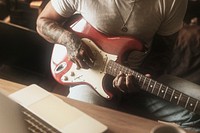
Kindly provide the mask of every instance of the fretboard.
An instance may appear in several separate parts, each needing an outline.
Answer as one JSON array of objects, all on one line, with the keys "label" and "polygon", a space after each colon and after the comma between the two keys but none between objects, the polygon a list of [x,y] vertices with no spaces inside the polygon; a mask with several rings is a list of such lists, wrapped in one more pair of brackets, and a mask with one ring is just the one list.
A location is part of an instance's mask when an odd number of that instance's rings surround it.
[{"label": "fretboard", "polygon": [[159,97],[173,103],[177,105],[179,105],[189,110],[198,114],[200,114],[200,102],[199,100],[189,96],[175,89],[169,87],[152,79],[145,76],[144,75],[133,70],[123,66],[118,63],[117,63],[114,61],[110,60],[107,65],[106,68],[106,73],[107,73],[113,76],[116,76],[121,72],[125,74],[131,74],[135,77],[136,81],[141,89],[143,90]]}]

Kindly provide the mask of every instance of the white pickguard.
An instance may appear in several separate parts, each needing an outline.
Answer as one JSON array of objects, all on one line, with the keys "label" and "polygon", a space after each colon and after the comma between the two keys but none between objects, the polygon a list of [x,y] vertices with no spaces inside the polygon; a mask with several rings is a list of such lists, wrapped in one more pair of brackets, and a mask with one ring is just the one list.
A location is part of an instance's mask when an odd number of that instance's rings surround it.
[{"label": "white pickguard", "polygon": [[[76,63],[75,65],[74,62],[70,69],[67,73],[63,74],[63,75],[60,80],[63,84],[71,83],[80,84],[88,84],[92,86],[99,94],[107,99],[109,99],[109,95],[105,93],[102,87],[102,80],[106,73],[105,72],[105,68],[109,60],[114,60],[114,62],[117,58],[117,56],[106,53],[96,46],[91,40],[84,38],[82,39],[84,42],[84,43],[88,45],[91,49],[95,57],[95,64],[93,68],[89,69],[77,69]],[[67,52],[65,47],[64,46],[65,50],[61,49],[59,55],[60,55],[64,56]],[[66,62],[63,62],[59,64],[62,64],[64,67],[68,65],[67,64]],[[62,57],[58,57],[61,59],[62,61]],[[63,70],[59,71],[60,72]]]}]

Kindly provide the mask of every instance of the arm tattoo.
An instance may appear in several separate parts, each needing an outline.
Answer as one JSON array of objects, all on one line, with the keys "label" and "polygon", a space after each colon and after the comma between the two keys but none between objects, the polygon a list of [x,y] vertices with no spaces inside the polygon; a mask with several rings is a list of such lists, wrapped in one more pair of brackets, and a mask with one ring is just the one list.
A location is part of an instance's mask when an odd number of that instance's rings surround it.
[{"label": "arm tattoo", "polygon": [[72,56],[75,56],[77,54],[79,47],[80,49],[81,43],[81,42],[79,38],[74,34],[68,31],[63,28],[57,23],[54,21],[47,19],[44,18],[40,20],[40,23],[37,28],[40,33],[45,39],[52,43],[58,43],[62,45],[66,46],[67,49],[69,54]]}]

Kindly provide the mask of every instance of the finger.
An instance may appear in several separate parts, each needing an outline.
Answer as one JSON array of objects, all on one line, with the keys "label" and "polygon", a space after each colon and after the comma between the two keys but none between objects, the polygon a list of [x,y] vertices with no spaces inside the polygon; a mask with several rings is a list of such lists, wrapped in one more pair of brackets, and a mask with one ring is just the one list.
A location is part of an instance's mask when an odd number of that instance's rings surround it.
[{"label": "finger", "polygon": [[90,57],[86,56],[85,56],[83,60],[83,63],[84,61],[86,65],[90,68],[94,66],[94,62]]},{"label": "finger", "polygon": [[86,66],[86,63],[84,61],[83,57],[82,57],[79,55],[75,56],[77,57],[71,57],[73,58],[69,59],[77,65],[77,69],[84,68],[84,69],[88,69],[89,68],[87,64]]},{"label": "finger", "polygon": [[114,88],[118,88],[118,81],[119,79],[122,75],[121,71],[113,80],[113,86]]},{"label": "finger", "polygon": [[89,47],[87,48],[86,49],[87,53],[86,51],[87,55],[87,57],[88,57],[90,62],[93,64],[95,59],[95,57],[93,53],[92,52]]},{"label": "finger", "polygon": [[[126,83],[124,83],[125,81],[125,75],[121,72],[114,78],[113,83],[113,87],[120,91],[124,93],[125,91],[123,90],[124,86],[123,88],[124,85],[122,85]],[[123,82],[123,80],[124,80],[124,81]]]},{"label": "finger", "polygon": [[85,69],[89,69],[90,68],[87,63],[84,59],[78,59],[77,61],[80,67]]},{"label": "finger", "polygon": [[91,51],[89,51],[86,47],[86,51],[85,51],[82,53],[86,62],[89,67],[90,67],[94,66],[94,59],[95,61],[94,56]]},{"label": "finger", "polygon": [[80,59],[81,63],[80,61],[81,65],[83,62],[83,67],[86,68],[90,68],[94,65],[94,61],[89,55],[89,53],[92,53],[90,52],[88,52],[87,48],[81,47],[79,51],[79,55],[81,58]]},{"label": "finger", "polygon": [[69,60],[71,61],[77,65],[77,69],[80,69],[81,67],[78,61],[73,57]]},{"label": "finger", "polygon": [[118,78],[117,87],[122,88],[125,86],[126,79],[124,75],[123,75]]},{"label": "finger", "polygon": [[151,77],[151,75],[149,74],[145,74],[146,77]]},{"label": "finger", "polygon": [[[90,67],[87,65],[83,55],[79,53],[78,54],[70,60],[74,61],[73,62],[77,64],[77,67],[87,69]],[[80,51],[79,50],[79,52],[80,52]]]},{"label": "finger", "polygon": [[119,73],[115,79],[113,85],[113,86],[121,92],[125,93],[127,91],[127,87],[125,83],[126,82],[125,79],[126,81],[125,74],[121,73]]},{"label": "finger", "polygon": [[116,82],[114,78],[112,85],[113,85],[113,88],[116,88],[115,83]]},{"label": "finger", "polygon": [[126,85],[128,90],[126,91],[131,92],[137,92],[138,90],[138,89],[135,85],[134,83],[135,79],[134,81],[134,76],[130,74],[129,73],[126,77]]},{"label": "finger", "polygon": [[112,85],[113,83],[113,88],[116,88],[117,80],[118,82],[118,77],[116,76],[113,80]]},{"label": "finger", "polygon": [[116,87],[122,92],[123,92],[124,94],[127,89],[126,85],[125,82],[126,84],[126,79],[124,75],[122,76],[120,76],[117,83]]},{"label": "finger", "polygon": [[88,57],[89,57],[90,61],[92,61],[92,63],[95,59],[95,57],[92,51],[89,46],[84,43],[82,43],[82,45],[86,52]]},{"label": "finger", "polygon": [[126,76],[126,81],[127,91],[130,92],[134,91],[135,89],[134,84],[134,80],[133,75],[129,74]]}]

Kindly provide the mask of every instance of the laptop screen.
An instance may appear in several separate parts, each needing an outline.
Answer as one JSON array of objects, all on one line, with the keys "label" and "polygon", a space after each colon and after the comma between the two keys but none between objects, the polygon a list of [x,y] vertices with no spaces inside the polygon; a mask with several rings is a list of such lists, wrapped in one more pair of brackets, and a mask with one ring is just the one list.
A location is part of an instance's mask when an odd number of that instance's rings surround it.
[{"label": "laptop screen", "polygon": [[7,97],[7,96],[2,93],[0,93],[0,131],[3,133],[27,133],[28,131],[26,125],[26,123],[23,118],[23,114],[21,113],[21,109],[22,109],[20,105]]}]

